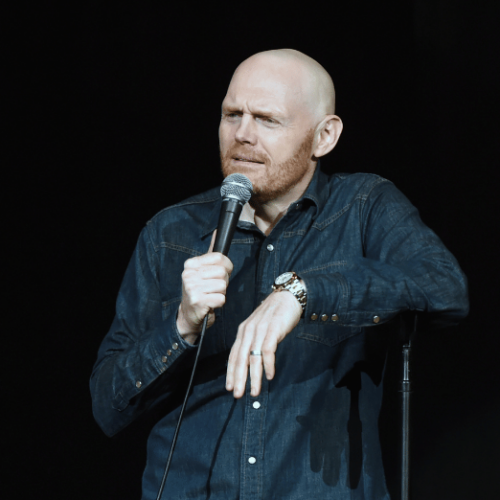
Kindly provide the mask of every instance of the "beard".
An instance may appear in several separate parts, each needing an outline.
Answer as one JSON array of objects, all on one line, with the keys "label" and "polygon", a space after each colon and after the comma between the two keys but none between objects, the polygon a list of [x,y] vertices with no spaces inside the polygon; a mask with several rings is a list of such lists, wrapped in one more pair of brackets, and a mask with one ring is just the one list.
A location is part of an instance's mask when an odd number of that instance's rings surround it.
[{"label": "beard", "polygon": [[[313,159],[311,154],[315,128],[311,128],[307,132],[302,142],[291,156],[281,163],[275,163],[270,158],[257,154],[251,150],[246,150],[241,145],[236,143],[224,153],[220,150],[221,168],[224,178],[233,173],[240,173],[248,176],[253,185],[253,193],[250,204],[262,205],[278,198],[285,194],[299,182],[310,169],[309,160]],[[244,165],[231,165],[232,158],[239,155],[249,157],[263,164],[257,164],[255,169]]]}]

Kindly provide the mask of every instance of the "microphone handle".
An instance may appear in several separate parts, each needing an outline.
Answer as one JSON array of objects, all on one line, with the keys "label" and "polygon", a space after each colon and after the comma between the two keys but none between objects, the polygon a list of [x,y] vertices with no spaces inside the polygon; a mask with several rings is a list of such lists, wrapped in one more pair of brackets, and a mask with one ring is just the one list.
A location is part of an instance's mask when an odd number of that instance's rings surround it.
[{"label": "microphone handle", "polygon": [[222,202],[217,231],[216,238],[213,251],[222,253],[222,254],[227,256],[238,220],[242,210],[242,206],[241,202],[233,198],[225,198]]}]

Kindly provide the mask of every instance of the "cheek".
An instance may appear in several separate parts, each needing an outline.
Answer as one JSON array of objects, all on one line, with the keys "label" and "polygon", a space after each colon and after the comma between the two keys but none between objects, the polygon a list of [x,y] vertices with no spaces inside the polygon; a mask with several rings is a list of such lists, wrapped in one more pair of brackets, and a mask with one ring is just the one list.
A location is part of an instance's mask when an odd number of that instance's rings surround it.
[{"label": "cheek", "polygon": [[222,123],[221,123],[219,127],[219,141],[220,147],[222,150],[226,149],[230,142],[230,127]]},{"label": "cheek", "polygon": [[263,145],[264,148],[275,163],[281,163],[289,159],[293,154],[296,149],[296,144],[293,138],[287,137],[272,137],[266,141]]}]

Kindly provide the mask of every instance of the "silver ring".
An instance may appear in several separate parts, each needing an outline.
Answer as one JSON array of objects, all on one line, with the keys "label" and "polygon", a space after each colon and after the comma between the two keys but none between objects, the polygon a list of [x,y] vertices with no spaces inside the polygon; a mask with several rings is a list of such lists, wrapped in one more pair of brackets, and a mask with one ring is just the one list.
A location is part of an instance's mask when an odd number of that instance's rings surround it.
[{"label": "silver ring", "polygon": [[258,356],[262,356],[262,352],[259,350],[252,350],[251,352],[250,350],[250,355]]}]

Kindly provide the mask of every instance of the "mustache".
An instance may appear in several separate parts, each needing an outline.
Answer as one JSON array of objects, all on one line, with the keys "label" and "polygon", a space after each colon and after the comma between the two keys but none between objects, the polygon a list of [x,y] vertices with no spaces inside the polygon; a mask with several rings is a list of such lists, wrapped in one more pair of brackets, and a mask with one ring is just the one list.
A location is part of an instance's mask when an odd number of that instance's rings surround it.
[{"label": "mustache", "polygon": [[247,151],[237,148],[231,148],[226,152],[224,156],[224,160],[237,159],[259,163],[265,163],[267,159],[263,154],[257,153],[254,151]]}]

